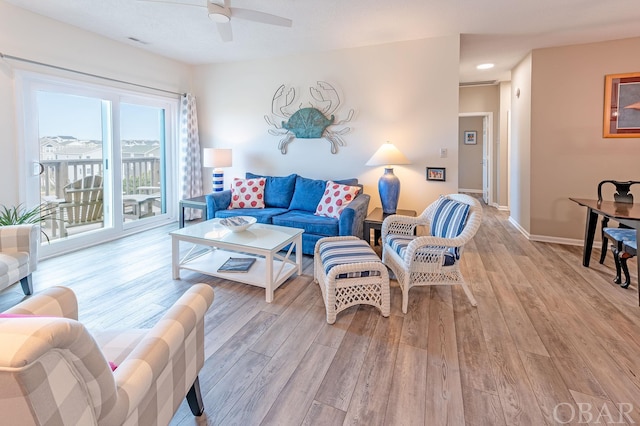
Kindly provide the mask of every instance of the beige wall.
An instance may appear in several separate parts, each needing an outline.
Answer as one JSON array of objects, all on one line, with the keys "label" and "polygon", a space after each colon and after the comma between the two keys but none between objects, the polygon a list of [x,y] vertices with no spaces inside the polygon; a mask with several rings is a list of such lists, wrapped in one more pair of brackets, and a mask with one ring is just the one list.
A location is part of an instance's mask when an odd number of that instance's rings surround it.
[{"label": "beige wall", "polygon": [[497,142],[497,147],[495,154],[498,166],[496,183],[497,191],[495,195],[499,209],[509,210],[509,148],[510,144],[509,137],[509,117],[511,113],[511,81],[499,83],[500,91],[499,136]]},{"label": "beige wall", "polygon": [[506,179],[499,179],[506,167],[506,158],[501,157],[500,137],[501,121],[501,109],[500,86],[496,85],[487,85],[489,86],[466,87],[461,87],[459,91],[459,113],[491,112],[493,118],[492,141],[492,154],[493,172],[490,204],[495,205],[506,205],[506,199],[504,195],[506,192]]},{"label": "beige wall", "polygon": [[[459,117],[459,133],[458,137],[459,143],[458,170],[459,190],[469,192],[469,191],[482,193],[483,185],[482,173],[483,173],[482,161],[483,155],[483,116],[476,116],[472,117]],[[468,145],[464,143],[464,135],[465,131],[476,131],[477,137],[477,143],[474,145]]]},{"label": "beige wall", "polygon": [[[595,198],[597,183],[603,179],[636,180],[640,179],[640,140],[636,138],[603,138],[603,100],[605,75],[640,71],[640,37],[624,40],[536,50],[532,53],[531,148],[531,222],[530,231],[532,235],[582,240],[584,233],[585,210],[569,201],[567,197]],[[521,174],[527,174],[524,169]]]},{"label": "beige wall", "polygon": [[[29,12],[0,1],[0,50],[3,54],[21,57],[58,66],[178,92],[188,91],[191,71],[188,66],[94,34]],[[2,152],[0,159],[0,181],[4,182],[0,191],[0,204],[15,204],[24,201],[20,190],[25,180],[18,177],[25,172],[27,161],[22,155],[21,131],[16,112],[20,94],[15,91],[16,75],[19,70],[31,70],[46,74],[70,77],[103,84],[116,84],[38,66],[31,66],[12,60],[0,60],[0,145]]]},{"label": "beige wall", "polygon": [[[201,143],[205,146],[233,147],[233,167],[225,171],[227,182],[234,177],[242,177],[246,171],[279,175],[296,173],[313,178],[338,178],[358,177],[372,197],[370,209],[380,205],[376,183],[383,172],[383,167],[366,167],[365,163],[384,141],[392,141],[410,160],[412,164],[393,168],[402,185],[399,207],[421,211],[440,194],[457,191],[458,185],[457,170],[458,148],[458,84],[459,36],[453,36],[257,61],[195,67],[194,86],[198,102]],[[309,100],[309,89],[319,81],[330,82],[338,91],[343,103],[335,113],[337,120],[345,119],[350,108],[356,111],[351,123],[332,127],[336,130],[350,127],[351,131],[343,136],[346,143],[334,156],[326,139],[294,139],[286,155],[279,153],[278,142],[282,137],[270,135],[264,116],[271,115],[271,102],[275,91],[282,84],[295,88],[299,97],[293,105],[305,105]],[[426,182],[425,166],[447,167],[447,182]],[[448,149],[448,158],[439,158],[439,148]],[[210,184],[205,176],[205,188]]]},{"label": "beige wall", "polygon": [[531,135],[532,120],[531,115],[532,84],[531,80],[532,55],[528,54],[512,71],[511,123],[512,127],[509,159],[510,169],[509,181],[510,220],[526,234],[530,234],[530,195],[531,191],[530,164],[532,144]]}]

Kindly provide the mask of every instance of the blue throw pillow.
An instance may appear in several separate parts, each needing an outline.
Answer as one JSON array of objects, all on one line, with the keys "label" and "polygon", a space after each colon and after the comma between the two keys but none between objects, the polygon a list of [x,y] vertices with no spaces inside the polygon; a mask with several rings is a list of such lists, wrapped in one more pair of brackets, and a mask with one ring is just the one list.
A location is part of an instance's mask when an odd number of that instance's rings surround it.
[{"label": "blue throw pillow", "polygon": [[291,202],[289,206],[289,210],[301,210],[314,213],[318,204],[323,196],[326,186],[326,180],[316,180],[297,176],[295,184],[295,188]]},{"label": "blue throw pillow", "polygon": [[[297,176],[293,197],[289,206],[289,210],[301,210],[315,213],[318,204],[322,198],[323,195],[326,188],[326,180],[305,178],[301,176]],[[362,185],[358,184],[358,178],[348,178],[350,179],[334,180],[334,182],[346,185],[360,187],[360,190],[358,194],[362,193]]]},{"label": "blue throw pillow", "polygon": [[297,174],[282,177],[258,175],[248,172],[247,171],[246,176],[247,179],[251,179],[263,177],[266,179],[264,194],[265,207],[283,208],[288,209],[293,196]]},{"label": "blue throw pillow", "polygon": [[463,230],[469,211],[470,206],[444,197],[440,197],[431,223],[430,230],[432,236],[447,238],[453,238],[458,236]]}]

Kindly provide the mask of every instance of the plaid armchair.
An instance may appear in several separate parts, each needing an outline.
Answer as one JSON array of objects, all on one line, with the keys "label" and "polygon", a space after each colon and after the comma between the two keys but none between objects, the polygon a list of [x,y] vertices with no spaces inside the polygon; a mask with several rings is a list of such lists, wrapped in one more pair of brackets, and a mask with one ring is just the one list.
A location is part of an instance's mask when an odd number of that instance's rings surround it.
[{"label": "plaid armchair", "polygon": [[167,425],[185,396],[194,415],[200,416],[204,411],[198,381],[198,374],[204,362],[204,315],[213,301],[213,291],[208,285],[198,284],[190,288],[151,329],[95,332],[90,333],[77,319],[78,313],[77,299],[70,289],[63,287],[52,287],[37,294],[2,314],[0,318],[0,408],[2,422],[13,425]]},{"label": "plaid armchair", "polygon": [[39,242],[40,229],[39,225],[33,224],[25,224],[23,225],[13,225],[0,227],[0,290],[20,281],[25,294],[30,295],[33,291],[31,276],[32,272],[36,270],[37,264],[37,257]]}]

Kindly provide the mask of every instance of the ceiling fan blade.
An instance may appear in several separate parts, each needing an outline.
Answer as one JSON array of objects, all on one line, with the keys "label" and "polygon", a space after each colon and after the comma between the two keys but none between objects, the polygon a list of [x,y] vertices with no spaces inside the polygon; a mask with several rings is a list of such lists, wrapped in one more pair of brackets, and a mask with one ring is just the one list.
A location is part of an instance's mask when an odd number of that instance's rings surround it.
[{"label": "ceiling fan blade", "polygon": [[216,23],[218,30],[218,31],[223,42],[229,42],[233,40],[232,30],[230,22],[225,22],[227,23]]},{"label": "ceiling fan blade", "polygon": [[201,4],[197,4],[185,3],[176,1],[158,0],[138,0],[136,1],[143,2],[158,3],[184,6],[199,7],[207,7]]},{"label": "ceiling fan blade", "polygon": [[238,18],[266,24],[288,27],[292,27],[292,21],[286,18],[250,9],[239,8],[231,7],[231,14],[233,18]]}]

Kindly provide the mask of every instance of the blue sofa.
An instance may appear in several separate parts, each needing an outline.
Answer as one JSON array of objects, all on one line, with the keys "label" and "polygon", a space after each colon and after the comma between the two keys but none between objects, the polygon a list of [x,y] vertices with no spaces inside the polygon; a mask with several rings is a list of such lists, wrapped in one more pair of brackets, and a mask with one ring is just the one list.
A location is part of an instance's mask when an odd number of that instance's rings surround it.
[{"label": "blue sofa", "polygon": [[246,173],[246,179],[266,177],[264,196],[265,208],[254,208],[232,209],[228,208],[231,202],[231,189],[206,195],[207,203],[207,219],[216,218],[223,218],[242,215],[255,217],[259,223],[264,223],[303,229],[302,242],[302,250],[304,254],[313,255],[316,241],[323,237],[352,235],[360,238],[363,234],[363,223],[368,211],[370,196],[362,192],[362,187],[356,178],[333,181],[342,184],[353,186],[359,186],[361,190],[342,212],[339,219],[315,215],[315,210],[325,190],[327,180],[311,179],[294,174],[282,177],[257,175],[252,173]]}]

